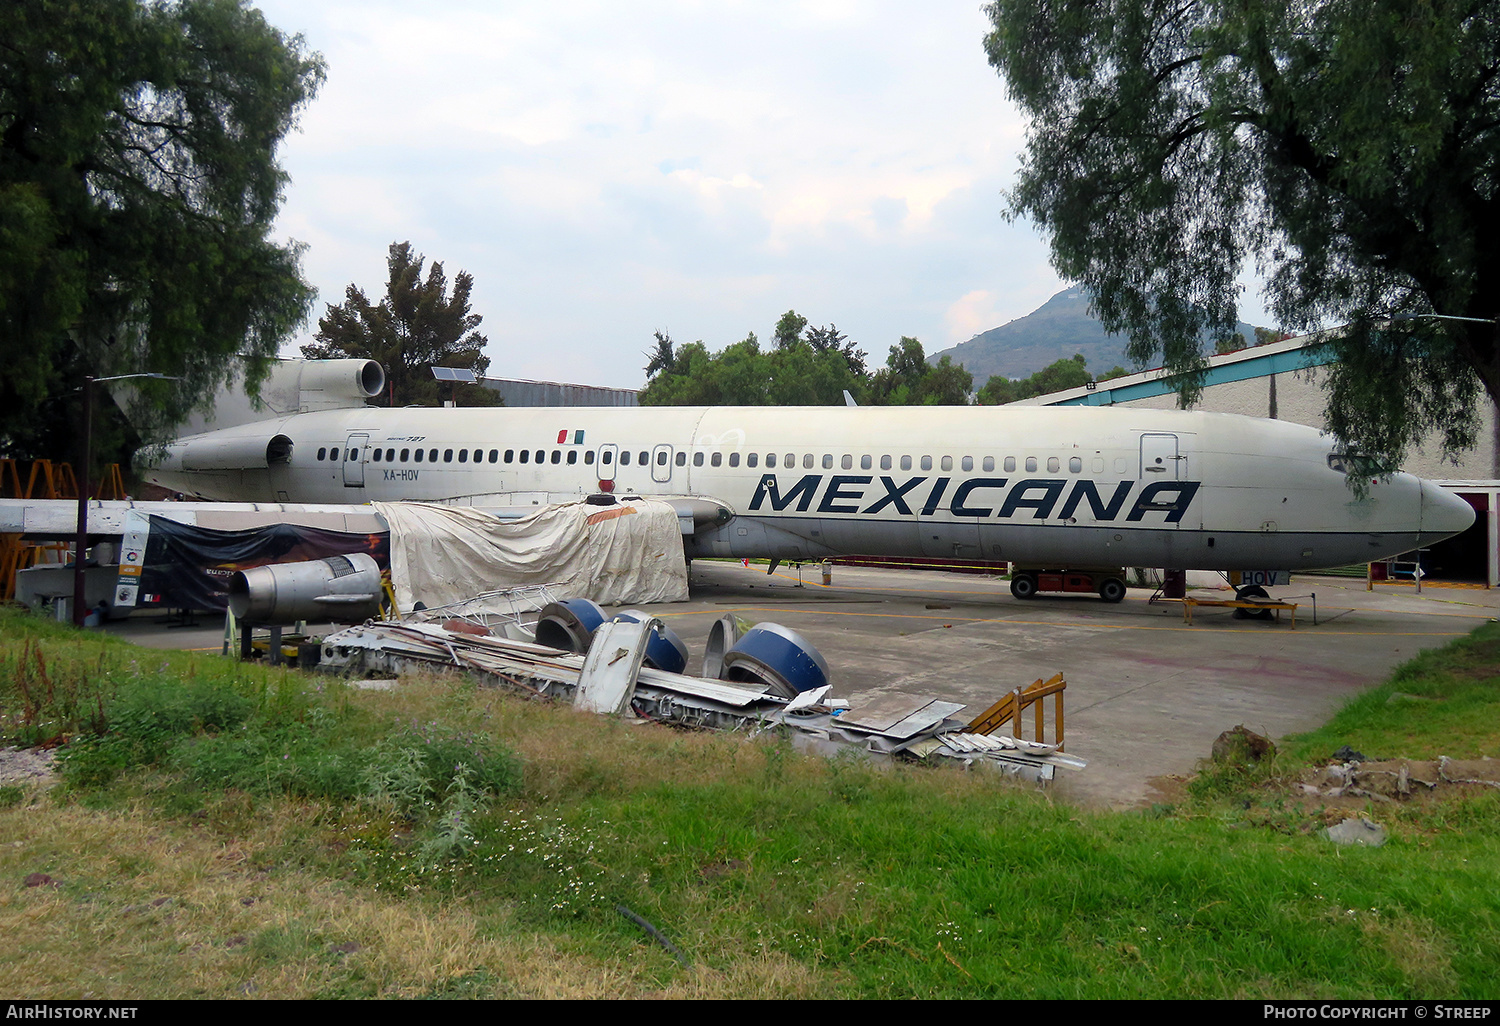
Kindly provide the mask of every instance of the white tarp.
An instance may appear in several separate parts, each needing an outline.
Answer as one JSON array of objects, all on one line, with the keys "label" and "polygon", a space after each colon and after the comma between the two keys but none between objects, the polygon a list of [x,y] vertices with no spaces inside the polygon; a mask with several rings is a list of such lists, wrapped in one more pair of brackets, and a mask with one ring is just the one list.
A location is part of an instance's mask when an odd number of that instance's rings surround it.
[{"label": "white tarp", "polygon": [[392,582],[399,611],[409,612],[418,600],[430,608],[462,601],[483,593],[519,586],[549,584],[556,598],[584,597],[605,605],[638,604],[687,600],[688,594],[686,565],[677,511],[669,504],[642,499],[605,507],[576,502],[543,507],[526,517],[503,520],[473,508],[414,502],[372,504],[389,526]]}]

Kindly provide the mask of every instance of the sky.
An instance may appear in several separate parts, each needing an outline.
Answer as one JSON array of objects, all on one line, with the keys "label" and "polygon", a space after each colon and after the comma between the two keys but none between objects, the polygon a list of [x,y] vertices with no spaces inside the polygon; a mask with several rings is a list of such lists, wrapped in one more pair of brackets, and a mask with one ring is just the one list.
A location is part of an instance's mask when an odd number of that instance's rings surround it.
[{"label": "sky", "polygon": [[928,4],[840,0],[593,3],[337,0],[265,0],[257,4],[270,23],[324,56],[328,77],[279,153],[290,178],[276,234],[304,244],[303,273],[320,292],[312,320],[283,356],[311,340],[319,316],[355,283],[373,300],[384,292],[387,247],[405,240],[453,277],[462,269],[473,275],[472,310],[482,315],[491,375],[640,388],[655,330],[717,350],[754,332],[765,343],[781,314],[792,308],[816,325],[835,324],[880,364],[902,335],[916,336],[930,354],[1032,311],[1066,285],[1048,265],[1046,242],[1028,221],[1006,221],[1004,192],[1015,176],[1026,127],[982,50],[988,22],[977,0],[941,0]]}]

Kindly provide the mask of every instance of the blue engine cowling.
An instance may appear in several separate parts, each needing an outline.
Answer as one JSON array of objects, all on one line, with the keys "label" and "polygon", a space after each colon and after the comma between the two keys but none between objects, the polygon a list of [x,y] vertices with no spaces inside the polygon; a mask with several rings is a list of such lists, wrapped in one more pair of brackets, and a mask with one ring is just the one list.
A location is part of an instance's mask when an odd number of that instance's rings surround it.
[{"label": "blue engine cowling", "polygon": [[788,698],[828,683],[829,671],[827,663],[814,647],[794,631],[774,623],[760,623],[748,630],[724,656],[720,678],[734,682],[750,682],[768,685],[774,692]]},{"label": "blue engine cowling", "polygon": [[[688,650],[678,635],[659,620],[660,625],[648,642],[643,663],[659,670],[672,673],[681,673],[687,668]],[[645,622],[654,618],[649,614],[633,608],[617,613],[614,619],[629,622]]]},{"label": "blue engine cowling", "polygon": [[582,654],[587,652],[594,632],[606,619],[603,609],[595,602],[581,597],[548,603],[540,612],[535,629],[535,639],[538,644],[563,651]]}]

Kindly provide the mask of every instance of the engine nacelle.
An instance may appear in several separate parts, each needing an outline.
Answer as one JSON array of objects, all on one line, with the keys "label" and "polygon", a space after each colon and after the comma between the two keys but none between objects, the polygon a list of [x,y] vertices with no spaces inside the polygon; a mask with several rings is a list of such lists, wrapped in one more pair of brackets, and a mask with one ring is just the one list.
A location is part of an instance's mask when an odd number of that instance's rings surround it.
[{"label": "engine nacelle", "polygon": [[235,617],[248,623],[263,625],[291,624],[304,620],[358,623],[379,612],[382,591],[381,572],[375,559],[364,552],[317,560],[267,565],[237,572],[229,579],[228,606]]},{"label": "engine nacelle", "polygon": [[381,364],[373,360],[363,359],[313,360],[301,364],[299,387],[301,408],[308,411],[346,407],[363,404],[366,400],[380,395],[385,388],[386,376]]}]

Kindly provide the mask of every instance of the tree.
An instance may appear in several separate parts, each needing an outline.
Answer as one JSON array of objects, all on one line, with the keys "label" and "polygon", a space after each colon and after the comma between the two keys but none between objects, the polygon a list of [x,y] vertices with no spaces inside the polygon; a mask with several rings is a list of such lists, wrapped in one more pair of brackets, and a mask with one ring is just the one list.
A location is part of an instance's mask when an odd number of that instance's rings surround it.
[{"label": "tree", "polygon": [[248,360],[251,380],[305,317],[314,294],[299,274],[299,246],[277,244],[268,239],[287,179],[274,150],[323,79],[323,61],[236,0],[89,0],[9,0],[0,10],[0,360],[0,445],[9,455],[58,457],[67,440],[79,420],[75,388],[81,375],[155,371],[186,379],[177,387],[141,381],[137,424],[151,430],[174,423]]},{"label": "tree", "polygon": [[776,349],[784,349],[803,342],[802,333],[808,323],[807,318],[797,314],[794,310],[788,310],[779,320],[773,332],[774,345]]},{"label": "tree", "polygon": [[656,331],[654,346],[646,352],[648,384],[639,395],[641,405],[841,405],[845,389],[858,398],[866,393],[868,382],[863,363],[865,355],[834,326],[807,328],[808,320],[791,309],[780,318],[773,332],[774,348],[764,352],[755,333],[713,355],[700,341],[676,347],[668,335]]},{"label": "tree", "polygon": [[1071,358],[1061,359],[1027,378],[1014,381],[998,375],[990,377],[977,396],[978,402],[983,405],[998,405],[1068,389],[1081,387],[1093,380],[1103,380],[1127,374],[1125,370],[1117,366],[1105,375],[1095,379],[1086,369],[1086,358],[1081,354],[1076,354]]},{"label": "tree", "polygon": [[648,380],[660,373],[668,375],[674,373],[677,357],[674,351],[674,344],[669,334],[662,331],[654,331],[655,347],[647,352],[648,361],[645,370]]},{"label": "tree", "polygon": [[869,393],[871,402],[876,405],[968,405],[973,376],[960,365],[952,364],[951,357],[943,356],[936,365],[928,365],[922,344],[914,337],[902,337],[899,343],[890,348],[886,366],[871,378]]},{"label": "tree", "polygon": [[[1032,121],[1018,181],[1010,197],[1012,215],[1030,215],[1051,233],[1053,263],[1062,275],[1088,285],[1105,328],[1128,332],[1130,357],[1146,366],[1160,349],[1165,367],[1181,375],[1181,400],[1191,401],[1204,358],[1196,341],[1204,328],[1215,343],[1233,335],[1239,269],[1250,256],[1268,273],[1270,302],[1282,325],[1306,329],[1326,320],[1349,325],[1332,340],[1340,359],[1330,373],[1328,419],[1335,434],[1365,451],[1393,459],[1429,429],[1439,429],[1449,455],[1472,444],[1480,391],[1500,395],[1500,188],[1500,7],[1495,0],[1322,0],[1296,5],[1266,0],[1210,0],[1196,5],[1152,0],[996,0],[986,8],[994,26],[985,49]],[[1490,323],[1424,319],[1383,322],[1389,313],[1436,313]]]},{"label": "tree", "polygon": [[[463,270],[455,277],[451,298],[442,263],[433,262],[423,280],[424,255],[413,255],[409,241],[390,244],[386,294],[379,304],[372,304],[355,284],[348,285],[344,304],[330,305],[320,321],[315,343],[302,347],[303,356],[312,359],[359,357],[376,360],[385,367],[394,405],[438,405],[452,386],[442,386],[432,377],[431,368],[438,366],[469,369],[481,377],[490,365],[483,351],[488,339],[476,330],[483,317],[470,312],[471,275]],[[498,393],[481,385],[456,385],[456,401],[463,406],[489,406],[501,404]]]}]

